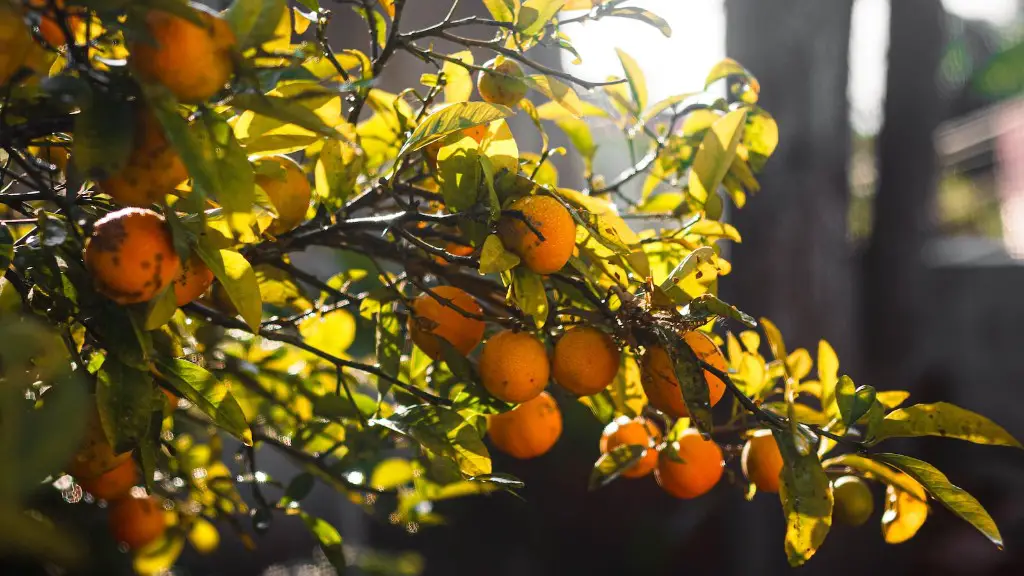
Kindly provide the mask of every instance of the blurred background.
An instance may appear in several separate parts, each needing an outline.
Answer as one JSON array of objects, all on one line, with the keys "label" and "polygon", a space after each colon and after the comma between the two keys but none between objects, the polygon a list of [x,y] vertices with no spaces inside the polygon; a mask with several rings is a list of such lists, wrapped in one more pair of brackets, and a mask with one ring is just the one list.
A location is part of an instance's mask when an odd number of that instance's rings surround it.
[{"label": "blurred background", "polygon": [[[584,60],[578,66],[555,52],[538,57],[587,80],[623,74],[613,49],[621,48],[637,59],[647,78],[651,100],[701,89],[708,69],[725,55],[739,60],[762,82],[761,103],[779,121],[781,142],[765,173],[760,194],[730,216],[745,240],[727,250],[735,269],[722,283],[723,297],[752,315],[772,317],[792,347],[816,348],[819,337],[829,339],[839,354],[842,370],[859,383],[911,391],[916,402],[947,400],[990,417],[1023,439],[1021,388],[1024,382],[1024,180],[1024,0],[637,0],[630,2],[667,18],[675,34],[667,39],[637,21],[609,20],[566,29]],[[521,500],[506,494],[444,502],[434,509],[448,520],[443,526],[393,525],[384,517],[371,517],[321,486],[303,504],[339,527],[352,554],[386,551],[397,555],[388,572],[431,575],[668,574],[783,574],[789,571],[782,547],[784,524],[778,498],[764,493],[747,502],[740,486],[724,481],[711,494],[693,501],[677,501],[659,490],[653,477],[619,481],[593,494],[585,489],[602,427],[581,404],[560,395],[567,426],[554,450],[536,460],[519,461],[494,453],[495,468],[526,481]],[[875,518],[860,530],[839,526],[802,574],[1024,575],[1024,453],[947,441],[917,440],[892,447],[931,462],[985,504],[1003,532],[1007,550],[999,551],[960,519],[938,507],[915,539],[897,546],[884,545],[879,527],[883,492],[877,489]],[[179,574],[329,574],[298,518],[280,518],[250,553],[226,533],[220,551],[212,557],[183,556]],[[621,132],[595,123],[598,171],[610,178],[628,166]],[[330,37],[334,48],[365,47],[366,31],[345,5],[322,1],[337,12]],[[410,30],[439,21],[449,2],[409,0],[402,29]],[[416,83],[423,65],[403,54],[379,85],[394,92]],[[273,477],[290,477],[290,465],[268,452],[260,462]],[[479,0],[461,1],[458,15],[487,14]],[[562,164],[562,185],[573,186],[571,160]],[[739,475],[737,457],[727,467]],[[332,255],[324,270],[337,267]]]}]

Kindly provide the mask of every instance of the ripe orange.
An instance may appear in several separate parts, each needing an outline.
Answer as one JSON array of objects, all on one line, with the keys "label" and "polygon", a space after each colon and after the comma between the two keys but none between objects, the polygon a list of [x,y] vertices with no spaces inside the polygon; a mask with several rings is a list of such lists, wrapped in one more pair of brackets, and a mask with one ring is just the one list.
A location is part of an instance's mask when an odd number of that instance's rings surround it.
[{"label": "ripe orange", "polygon": [[[59,48],[67,43],[68,39],[54,12],[49,10],[49,0],[28,0],[27,5],[36,10],[45,11],[40,20],[39,27],[39,33],[49,45]],[[85,19],[73,9],[68,11],[66,23],[72,33],[85,25]],[[55,0],[56,7],[61,10],[66,10],[65,0]]]},{"label": "ripe orange", "polygon": [[562,431],[562,416],[554,399],[545,391],[534,398],[505,413],[492,415],[488,419],[488,434],[492,442],[499,450],[519,459],[528,459],[542,455],[552,448],[557,441]]},{"label": "ripe orange", "polygon": [[144,79],[160,83],[169,89],[179,100],[189,103],[203,102],[213,96],[227,84],[234,72],[234,65],[232,53],[237,41],[229,25],[216,12],[195,3],[191,5],[205,25],[199,26],[186,19],[162,10],[149,10],[144,21],[152,38],[133,43],[130,49],[130,60],[134,68]]},{"label": "ripe orange", "polygon": [[95,223],[93,232],[85,247],[85,262],[92,274],[98,290],[119,304],[129,304],[148,301],[169,285],[179,273],[181,264],[173,246],[171,235],[162,216],[150,210],[135,208],[126,208],[107,215]]},{"label": "ripe orange", "polygon": [[755,432],[747,441],[742,449],[741,465],[744,476],[756,486],[759,491],[773,493],[778,493],[780,484],[780,476],[783,466],[783,459],[777,443],[771,431],[766,428]]},{"label": "ripe orange", "polygon": [[452,286],[440,286],[432,289],[433,294],[440,298],[449,300],[459,311],[436,299],[429,293],[422,294],[414,300],[412,314],[409,318],[409,328],[413,342],[431,358],[438,359],[442,354],[442,347],[439,338],[443,338],[463,355],[467,355],[482,341],[485,325],[483,321],[463,315],[462,311],[479,316],[483,311],[474,298],[463,290]]},{"label": "ripe orange", "polygon": [[173,282],[173,288],[177,306],[183,306],[197,299],[210,287],[214,279],[214,274],[200,257],[194,253],[182,266],[181,272]]},{"label": "ripe orange", "polygon": [[485,343],[479,362],[479,372],[484,387],[494,396],[507,402],[520,403],[528,401],[538,396],[546,387],[550,374],[550,367],[545,347],[536,337],[528,333],[505,330],[493,336]]},{"label": "ripe orange", "polygon": [[486,70],[479,73],[477,84],[478,91],[482,99],[486,102],[513,107],[519,103],[525,96],[528,90],[527,84],[522,80],[523,74],[522,68],[513,60],[499,56],[482,65]]},{"label": "ripe orange", "polygon": [[144,207],[163,202],[167,194],[173,193],[175,188],[190,176],[178,153],[167,139],[162,126],[157,118],[147,109],[136,115],[136,123],[132,151],[125,166],[117,173],[110,175],[99,182],[100,190],[109,195],[121,205]]},{"label": "ripe orange", "polygon": [[640,445],[646,450],[639,460],[623,472],[622,476],[630,478],[637,478],[647,475],[657,467],[658,459],[658,453],[656,449],[661,440],[661,434],[657,427],[650,421],[641,417],[631,419],[626,416],[620,416],[606,426],[600,440],[600,452],[606,453],[621,445]]},{"label": "ripe orange", "polygon": [[[506,215],[501,218],[498,229],[500,238],[507,249],[518,255],[529,269],[540,274],[548,274],[556,272],[564,266],[572,254],[575,246],[576,226],[571,214],[556,200],[549,196],[533,195],[520,198],[509,205],[508,210],[520,212],[523,217]],[[527,219],[543,237],[543,241],[522,219]]]},{"label": "ripe orange", "polygon": [[[654,407],[674,417],[685,417],[689,416],[671,358],[662,346],[651,346],[643,356],[642,384],[650,404]],[[726,369],[725,361],[720,352],[711,340],[700,332],[687,332],[683,337],[697,356],[714,366]],[[725,391],[725,383],[705,370],[705,381],[709,386],[710,406],[715,406],[721,399]]]},{"label": "ripe orange", "polygon": [[109,442],[103,430],[98,413],[94,405],[87,408],[90,412],[90,417],[82,438],[82,442],[68,466],[68,472],[76,478],[79,482],[100,476],[131,460],[131,452],[117,453]]},{"label": "ripe orange", "polygon": [[130,549],[138,549],[152,542],[161,536],[167,528],[166,514],[158,498],[150,496],[142,498],[130,497],[115,501],[110,509],[108,518],[112,534],[117,541],[125,543]]},{"label": "ripe orange", "polygon": [[620,353],[612,338],[606,333],[596,328],[585,326],[578,326],[567,331],[555,344],[552,362],[552,374],[556,382],[568,390],[580,396],[589,396],[600,392],[612,383],[619,369]]},{"label": "ripe orange", "polygon": [[874,510],[874,501],[870,490],[866,483],[856,476],[843,476],[833,482],[833,494],[834,500],[833,519],[841,523],[853,526],[859,526],[865,523],[871,516]]},{"label": "ripe orange", "polygon": [[286,156],[274,156],[260,159],[259,163],[269,162],[276,163],[283,171],[277,175],[257,174],[255,181],[266,193],[278,212],[278,217],[270,227],[269,232],[276,235],[282,234],[298,226],[305,218],[312,194],[311,186],[307,177],[297,162]]},{"label": "ripe orange", "polygon": [[[444,248],[446,252],[456,256],[469,256],[473,254],[475,248],[471,246],[456,243],[452,242],[448,242]],[[448,265],[450,262],[441,256],[437,255],[433,257],[439,264]]]},{"label": "ripe orange", "polygon": [[83,489],[98,498],[112,501],[126,496],[140,479],[133,461],[129,458],[113,469],[95,478],[85,478],[77,480]]},{"label": "ripe orange", "polygon": [[703,495],[712,489],[721,478],[724,464],[720,448],[714,441],[704,439],[697,430],[692,428],[683,432],[673,446],[682,461],[675,460],[664,449],[659,456],[655,476],[660,486],[668,493],[678,498],[689,499]]}]

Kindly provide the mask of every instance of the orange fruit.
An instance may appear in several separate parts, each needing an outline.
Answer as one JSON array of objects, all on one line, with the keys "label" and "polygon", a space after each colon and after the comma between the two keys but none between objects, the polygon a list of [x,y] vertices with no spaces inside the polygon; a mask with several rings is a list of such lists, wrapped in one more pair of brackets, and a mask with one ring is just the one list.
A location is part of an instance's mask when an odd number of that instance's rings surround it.
[{"label": "orange fruit", "polygon": [[536,337],[528,333],[505,330],[493,336],[485,343],[479,362],[479,371],[483,385],[492,395],[506,402],[520,403],[528,401],[538,396],[546,387],[550,374],[550,367],[545,347]]},{"label": "orange fruit", "polygon": [[645,451],[638,461],[621,473],[623,477],[638,478],[647,475],[657,467],[658,459],[657,445],[661,442],[661,434],[657,427],[650,421],[641,417],[631,419],[626,416],[619,416],[605,427],[600,440],[600,452],[606,453],[621,445],[635,445],[642,446]]},{"label": "orange fruit", "polygon": [[562,431],[562,416],[555,400],[547,392],[543,392],[532,399],[505,413],[492,415],[488,419],[488,434],[494,446],[503,452],[520,459],[528,459],[542,455],[551,449],[557,441]]},{"label": "orange fruit", "polygon": [[874,503],[872,494],[866,483],[856,476],[843,476],[833,482],[833,494],[834,500],[833,519],[841,523],[853,526],[863,525],[871,516],[874,510]]},{"label": "orange fruit", "polygon": [[109,214],[95,223],[93,232],[86,244],[84,257],[87,266],[93,275],[97,290],[121,305],[148,301],[168,286],[179,273],[181,265],[173,246],[171,235],[162,216],[150,210],[135,208],[126,208]]},{"label": "orange fruit", "polygon": [[162,84],[180,100],[189,103],[203,102],[216,94],[227,84],[234,72],[233,50],[237,41],[229,25],[217,13],[206,7],[193,3],[192,7],[204,25],[200,26],[186,19],[162,10],[148,10],[144,21],[152,38],[133,43],[130,48],[130,60],[136,72],[145,79]]},{"label": "orange fruit", "polygon": [[264,190],[278,212],[278,217],[268,230],[272,234],[279,235],[291,230],[305,220],[312,194],[311,186],[307,177],[297,162],[286,156],[274,156],[261,159],[257,163],[274,162],[282,169],[279,173],[273,175],[258,173],[254,182]]},{"label": "orange fruit", "polygon": [[[36,10],[45,11],[40,20],[39,27],[39,33],[49,45],[58,48],[66,44],[68,40],[63,28],[57,19],[57,15],[52,11],[48,10],[49,6],[49,0],[30,0],[27,5]],[[85,21],[82,14],[73,9],[66,14],[66,25],[73,34],[85,25]],[[56,7],[61,10],[65,10],[65,0],[55,0]]]},{"label": "orange fruit", "polygon": [[703,495],[712,489],[719,481],[723,473],[723,464],[722,453],[719,447],[714,441],[703,438],[697,430],[692,428],[684,431],[672,445],[682,462],[673,459],[665,448],[659,455],[655,476],[660,486],[668,493],[678,498],[689,499]]},{"label": "orange fruit", "polygon": [[173,392],[165,388],[161,388],[162,393],[164,394],[169,405],[172,409],[177,407],[179,399],[177,395]]},{"label": "orange fruit", "polygon": [[125,543],[130,549],[138,549],[152,542],[162,536],[167,527],[166,514],[158,498],[150,496],[141,498],[130,497],[115,501],[110,508],[108,518],[112,535],[117,541]]},{"label": "orange fruit", "polygon": [[[642,358],[642,384],[650,405],[673,417],[685,417],[689,416],[671,358],[664,348],[656,345],[649,348]],[[686,332],[684,339],[698,357],[712,365],[720,368],[724,371],[726,367],[724,358],[710,339],[700,332]],[[705,370],[705,380],[709,387],[710,406],[715,406],[725,394],[725,383]]]},{"label": "orange fruit", "polygon": [[109,195],[120,204],[128,206],[148,207],[153,204],[164,202],[166,195],[174,192],[175,188],[189,177],[188,171],[176,150],[167,139],[163,127],[157,118],[148,110],[143,110],[137,113],[132,152],[123,168],[119,171],[99,181],[100,190]]},{"label": "orange fruit", "polygon": [[[448,242],[444,248],[446,252],[456,256],[468,256],[472,255],[475,249],[472,246],[464,245],[452,242]],[[455,264],[450,262],[443,257],[435,254],[434,258],[438,263],[444,265]]]},{"label": "orange fruit", "polygon": [[[463,129],[460,134],[473,138],[478,144],[482,142],[487,133],[488,128],[488,124],[482,124]],[[436,166],[439,152],[444,145],[444,137],[428,145],[423,149],[432,166]]]},{"label": "orange fruit", "polygon": [[[413,342],[431,358],[438,359],[442,354],[442,347],[439,338],[444,339],[463,355],[467,355],[482,341],[485,325],[483,321],[463,315],[462,311],[479,316],[483,311],[474,298],[463,290],[452,286],[440,286],[432,289],[433,295],[427,292],[414,299],[412,313],[409,318],[409,328]],[[454,309],[447,304],[437,300],[434,296],[447,300],[460,310]]]},{"label": "orange fruit", "polygon": [[552,374],[556,382],[568,390],[580,396],[589,396],[600,392],[612,383],[619,369],[620,353],[612,338],[606,333],[596,328],[585,326],[578,326],[567,331],[555,344],[552,362]]},{"label": "orange fruit", "polygon": [[783,459],[777,443],[771,431],[767,429],[756,430],[743,446],[741,461],[742,470],[745,477],[756,486],[759,491],[773,493],[778,493],[780,485],[780,476],[783,466]]},{"label": "orange fruit", "polygon": [[197,254],[193,253],[190,257],[182,266],[181,272],[173,282],[173,288],[177,306],[183,306],[197,299],[210,287],[214,279],[214,274],[205,263]]},{"label": "orange fruit", "polygon": [[92,478],[85,478],[78,480],[83,489],[98,498],[110,501],[126,497],[140,479],[133,461],[129,458],[113,469],[99,476]]},{"label": "orange fruit", "polygon": [[[564,266],[571,256],[575,246],[576,226],[572,216],[560,202],[549,196],[534,195],[522,197],[510,204],[506,210],[520,212],[522,216],[503,215],[499,223],[498,231],[501,239],[506,248],[520,257],[523,263],[531,270],[539,274],[548,274],[556,272]],[[523,217],[532,224],[533,229],[524,222]],[[540,231],[543,241],[534,230]]]},{"label": "orange fruit", "polygon": [[482,65],[487,69],[479,73],[477,84],[478,91],[482,99],[486,102],[514,107],[524,98],[528,90],[527,84],[522,80],[523,74],[522,68],[514,60],[499,56]]},{"label": "orange fruit", "polygon": [[89,420],[83,434],[82,442],[68,466],[68,472],[80,482],[100,476],[131,460],[131,452],[116,453],[103,431],[98,412],[93,404],[87,409],[91,412]]}]

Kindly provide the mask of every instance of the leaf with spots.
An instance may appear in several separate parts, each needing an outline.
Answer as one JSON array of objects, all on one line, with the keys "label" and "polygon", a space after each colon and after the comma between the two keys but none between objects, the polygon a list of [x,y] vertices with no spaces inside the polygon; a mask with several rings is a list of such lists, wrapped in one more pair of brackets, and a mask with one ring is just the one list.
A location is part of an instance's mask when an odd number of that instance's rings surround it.
[{"label": "leaf with spots", "polygon": [[945,402],[930,404],[917,404],[891,412],[882,420],[873,442],[876,443],[889,438],[936,436],[954,438],[979,444],[1004,446],[1022,448],[1021,444],[1003,428],[989,419],[976,413]]},{"label": "leaf with spots", "polygon": [[219,380],[211,373],[198,365],[183,359],[158,360],[159,375],[166,380],[190,402],[211,419],[217,425],[233,435],[247,445],[252,445],[252,434],[241,408],[225,383]]},{"label": "leaf with spots", "polygon": [[249,327],[254,333],[258,331],[262,315],[262,303],[260,289],[257,277],[249,262],[239,253],[233,250],[216,248],[209,239],[209,235],[203,235],[196,247],[196,252],[213,273],[217,280],[221,283],[235,307]]},{"label": "leaf with spots", "polygon": [[96,396],[97,407],[104,432],[117,452],[125,452],[135,447],[148,433],[151,421],[150,416],[154,406],[155,385],[149,373],[127,365],[112,356],[107,358],[97,375]]},{"label": "leaf with spots", "polygon": [[812,557],[823,543],[831,527],[833,502],[832,488],[821,463],[813,451],[802,455],[797,446],[797,439],[791,429],[772,430],[784,460],[779,493],[787,523],[784,547],[790,566],[800,566]]}]

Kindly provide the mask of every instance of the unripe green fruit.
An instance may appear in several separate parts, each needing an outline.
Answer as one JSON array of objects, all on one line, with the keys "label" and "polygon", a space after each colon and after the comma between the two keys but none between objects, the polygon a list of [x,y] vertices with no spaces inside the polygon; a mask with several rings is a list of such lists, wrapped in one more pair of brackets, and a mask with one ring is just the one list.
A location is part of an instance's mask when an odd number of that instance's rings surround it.
[{"label": "unripe green fruit", "polygon": [[870,489],[861,479],[854,476],[844,476],[833,482],[833,492],[834,500],[833,519],[844,524],[855,526],[859,526],[865,523],[872,515],[874,508],[874,502]]},{"label": "unripe green fruit", "polygon": [[[483,65],[489,71],[481,71],[478,77],[477,87],[481,97],[485,102],[513,107],[525,96],[528,90],[527,83],[518,79],[523,77],[522,69],[516,62],[499,56]],[[491,69],[498,73],[490,72]]]}]

